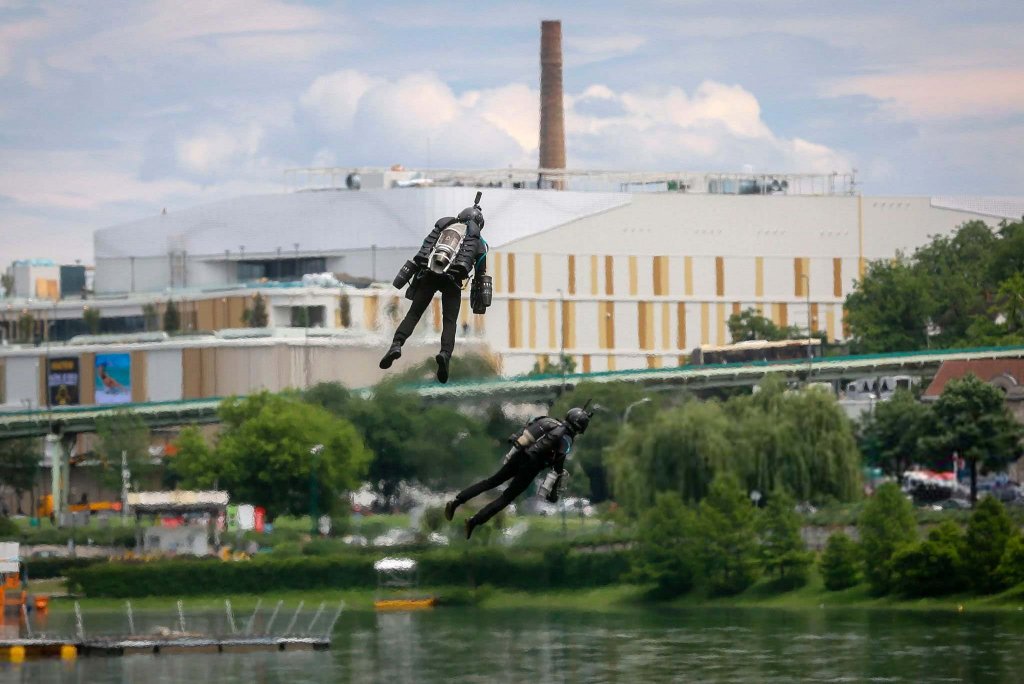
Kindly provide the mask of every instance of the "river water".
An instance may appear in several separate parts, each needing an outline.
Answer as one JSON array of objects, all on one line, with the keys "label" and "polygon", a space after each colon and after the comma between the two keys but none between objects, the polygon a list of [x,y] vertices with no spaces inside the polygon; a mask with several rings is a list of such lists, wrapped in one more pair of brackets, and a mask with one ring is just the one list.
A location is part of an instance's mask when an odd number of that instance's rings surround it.
[{"label": "river water", "polygon": [[[337,625],[331,651],[318,652],[143,656],[116,658],[80,658],[74,661],[31,660],[21,664],[0,663],[0,682],[73,682],[77,683],[254,682],[297,684],[308,682],[786,682],[797,681],[850,682],[1024,682],[1024,613],[971,614],[868,610],[693,609],[608,612],[440,608],[432,611],[388,614],[346,613]],[[124,614],[87,612],[87,630],[107,632],[122,630]],[[223,628],[225,619],[221,612],[187,616],[188,629]],[[136,614],[137,624],[175,626],[174,612]],[[55,633],[71,627],[73,618],[66,614],[52,614],[46,627]]]}]

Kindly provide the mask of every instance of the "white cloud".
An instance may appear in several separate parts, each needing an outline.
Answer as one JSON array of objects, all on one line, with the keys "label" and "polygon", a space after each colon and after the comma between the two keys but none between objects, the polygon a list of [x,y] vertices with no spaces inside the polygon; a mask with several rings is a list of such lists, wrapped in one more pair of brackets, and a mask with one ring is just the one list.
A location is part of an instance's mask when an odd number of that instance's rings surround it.
[{"label": "white cloud", "polygon": [[576,67],[627,55],[635,52],[648,43],[646,37],[633,33],[626,33],[614,35],[582,35],[570,34],[565,37],[565,64],[569,67]]},{"label": "white cloud", "polygon": [[[535,164],[539,123],[539,91],[517,83],[491,89],[468,91],[458,95],[433,73],[417,73],[394,80],[377,79],[352,69],[318,77],[301,97],[301,105],[343,151],[364,156],[379,164],[400,162],[412,167],[425,164],[495,166]],[[851,167],[849,160],[832,149],[800,138],[786,139],[775,135],[762,118],[761,106],[754,94],[739,86],[706,81],[689,94],[679,87],[650,87],[618,92],[600,83],[565,98],[567,150],[572,166],[731,169],[747,163],[777,171],[845,171]]]},{"label": "white cloud", "polygon": [[178,141],[176,148],[177,158],[180,166],[189,171],[203,176],[233,171],[237,175],[237,169],[256,156],[264,138],[264,130],[254,123],[249,125],[233,129],[217,126],[198,134]]},{"label": "white cloud", "polygon": [[855,77],[839,81],[828,88],[826,94],[831,96],[864,95],[883,101],[886,112],[897,118],[915,120],[947,120],[965,117],[1000,117],[1024,112],[1024,67],[984,68],[911,71]]},{"label": "white cloud", "polygon": [[[338,26],[331,16],[316,9],[278,0],[221,0],[217,2],[180,2],[176,0],[157,0],[148,3],[132,4],[117,19],[112,28],[88,34],[82,40],[72,40],[51,52],[47,60],[50,66],[74,72],[90,71],[105,64],[114,63],[126,68],[137,68],[139,62],[170,54],[194,56],[209,61],[220,59],[263,62],[281,59],[304,59],[328,50],[346,47],[353,39],[341,30],[330,32],[324,29]],[[79,23],[84,22],[84,12],[78,16]]]}]

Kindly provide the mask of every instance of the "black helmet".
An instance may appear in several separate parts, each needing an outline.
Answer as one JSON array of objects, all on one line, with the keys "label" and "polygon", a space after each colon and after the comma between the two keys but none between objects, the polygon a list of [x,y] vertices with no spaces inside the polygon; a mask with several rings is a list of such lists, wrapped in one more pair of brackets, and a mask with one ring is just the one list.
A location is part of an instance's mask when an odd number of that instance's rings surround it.
[{"label": "black helmet", "polygon": [[478,229],[482,229],[484,225],[484,218],[481,209],[475,205],[464,209],[457,216],[459,222],[467,224],[471,222],[475,222]]},{"label": "black helmet", "polygon": [[588,426],[592,413],[583,408],[576,407],[569,410],[564,421],[567,426],[576,434],[583,434]]}]

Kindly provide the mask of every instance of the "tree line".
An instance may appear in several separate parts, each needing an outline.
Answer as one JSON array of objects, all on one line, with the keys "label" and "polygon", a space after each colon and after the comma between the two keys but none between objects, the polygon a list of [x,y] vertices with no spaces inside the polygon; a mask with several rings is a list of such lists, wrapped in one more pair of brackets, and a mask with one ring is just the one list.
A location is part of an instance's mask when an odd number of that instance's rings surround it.
[{"label": "tree line", "polygon": [[894,259],[873,261],[845,301],[845,322],[849,327],[852,350],[858,353],[909,351],[924,349],[1024,344],[1024,221],[1003,222],[995,232],[981,220],[962,224],[952,235],[935,236],[911,255],[899,254]]}]

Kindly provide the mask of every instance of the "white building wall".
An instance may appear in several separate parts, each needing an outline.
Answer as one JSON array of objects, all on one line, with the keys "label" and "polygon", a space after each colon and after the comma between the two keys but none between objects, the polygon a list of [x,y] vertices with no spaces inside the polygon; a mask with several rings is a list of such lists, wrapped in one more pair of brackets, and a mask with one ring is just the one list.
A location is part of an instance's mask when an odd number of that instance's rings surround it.
[{"label": "white building wall", "polygon": [[34,409],[46,404],[46,399],[39,396],[40,382],[40,356],[11,356],[6,359],[5,366],[5,377],[6,389],[5,393],[6,405],[15,408],[24,408],[28,405]]},{"label": "white building wall", "polygon": [[183,376],[182,359],[182,354],[180,349],[150,351],[146,356],[146,384],[148,395],[147,401],[170,401],[182,399]]}]

